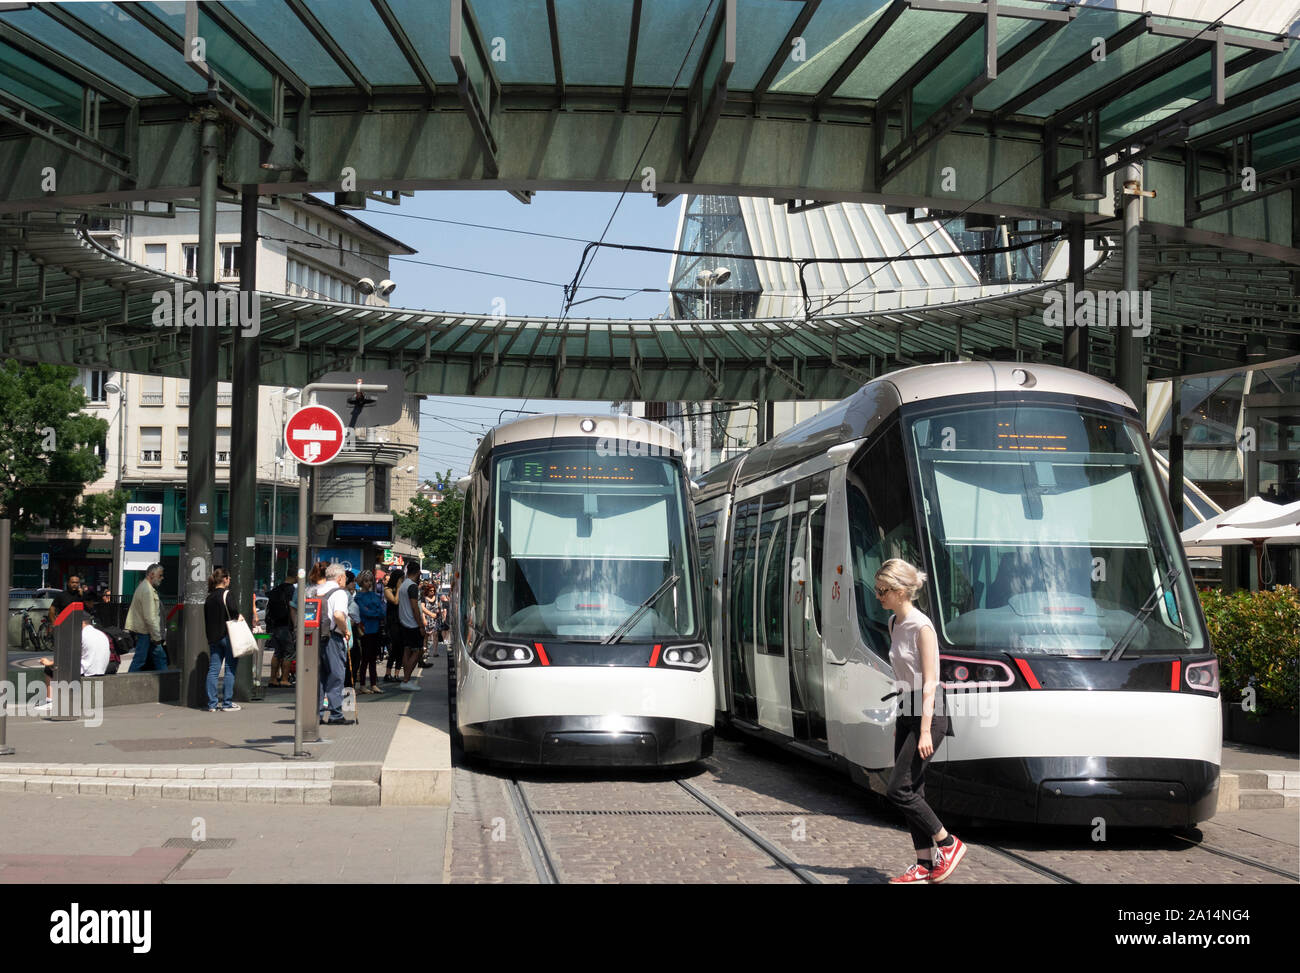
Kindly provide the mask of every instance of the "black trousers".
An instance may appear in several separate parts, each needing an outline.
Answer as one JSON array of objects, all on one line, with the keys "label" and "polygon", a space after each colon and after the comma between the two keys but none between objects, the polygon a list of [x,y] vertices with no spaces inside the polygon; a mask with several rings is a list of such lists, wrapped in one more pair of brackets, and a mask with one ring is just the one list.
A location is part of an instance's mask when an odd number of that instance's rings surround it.
[{"label": "black trousers", "polygon": [[[919,857],[921,852],[929,853],[934,837],[944,826],[926,802],[924,785],[925,771],[930,758],[922,759],[917,751],[921,725],[921,717],[899,717],[896,723],[895,760],[886,795],[889,800],[900,809],[906,819]],[[931,723],[930,735],[936,754],[944,739],[948,716],[933,716]]]}]

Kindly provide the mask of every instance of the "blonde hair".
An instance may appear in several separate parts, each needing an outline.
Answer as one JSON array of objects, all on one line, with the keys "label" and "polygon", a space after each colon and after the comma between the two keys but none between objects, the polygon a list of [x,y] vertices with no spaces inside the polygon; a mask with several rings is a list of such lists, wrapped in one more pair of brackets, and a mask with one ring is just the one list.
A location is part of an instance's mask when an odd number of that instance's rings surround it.
[{"label": "blonde hair", "polygon": [[886,561],[877,572],[875,576],[877,583],[884,581],[893,589],[900,589],[906,591],[909,599],[914,599],[924,584],[927,578],[927,573],[919,570],[913,565],[907,561],[899,558],[893,558]]}]

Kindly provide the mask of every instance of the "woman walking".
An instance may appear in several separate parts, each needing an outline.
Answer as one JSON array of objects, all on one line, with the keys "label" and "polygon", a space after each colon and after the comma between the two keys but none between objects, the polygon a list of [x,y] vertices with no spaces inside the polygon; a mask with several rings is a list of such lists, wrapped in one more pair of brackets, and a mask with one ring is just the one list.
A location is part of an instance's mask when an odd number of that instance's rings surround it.
[{"label": "woman walking", "polygon": [[[230,576],[223,568],[214,568],[207,583],[209,592],[204,605],[205,628],[210,650],[210,661],[206,684],[210,712],[227,711],[237,711],[242,708],[233,702],[233,693],[237,663],[227,634],[226,621],[244,618],[233,608],[239,602],[231,595]],[[218,683],[223,662],[225,666],[225,675],[222,695],[218,698]]]},{"label": "woman walking", "polygon": [[966,845],[946,830],[925,800],[924,778],[927,765],[949,728],[949,718],[944,710],[942,693],[935,696],[939,681],[939,657],[937,639],[932,621],[911,602],[926,580],[926,574],[903,559],[888,559],[875,576],[875,594],[884,608],[894,613],[890,621],[891,644],[890,660],[901,697],[894,747],[895,761],[886,796],[901,810],[909,825],[917,861],[902,874],[890,880],[890,884],[926,884],[944,882],[965,856]]},{"label": "woman walking", "polygon": [[389,649],[386,660],[386,672],[383,678],[384,683],[401,681],[393,672],[401,667],[403,654],[398,609],[397,592],[404,577],[403,573],[395,569],[389,572],[383,592],[386,611],[386,620],[385,627]]}]

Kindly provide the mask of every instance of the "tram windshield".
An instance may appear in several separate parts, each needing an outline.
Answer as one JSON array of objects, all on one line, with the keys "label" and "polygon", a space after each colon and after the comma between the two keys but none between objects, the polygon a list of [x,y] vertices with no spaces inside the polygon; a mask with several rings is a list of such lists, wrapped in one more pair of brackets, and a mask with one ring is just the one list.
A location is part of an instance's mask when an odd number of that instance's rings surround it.
[{"label": "tram windshield", "polygon": [[493,486],[492,614],[494,630],[501,634],[599,641],[619,629],[647,599],[658,594],[623,637],[623,641],[694,636],[696,628],[683,506],[683,485],[679,466],[667,457],[601,456],[593,446],[562,447],[547,446],[499,455],[495,461]]},{"label": "tram windshield", "polygon": [[1203,650],[1206,643],[1178,545],[1139,429],[1118,417],[1069,407],[1014,405],[952,409],[911,419],[908,445],[919,473],[921,518],[935,573],[933,589],[939,602],[932,614],[948,644],[965,649],[1100,658],[1111,652],[1138,618],[1142,618],[1124,650],[1126,656]]}]

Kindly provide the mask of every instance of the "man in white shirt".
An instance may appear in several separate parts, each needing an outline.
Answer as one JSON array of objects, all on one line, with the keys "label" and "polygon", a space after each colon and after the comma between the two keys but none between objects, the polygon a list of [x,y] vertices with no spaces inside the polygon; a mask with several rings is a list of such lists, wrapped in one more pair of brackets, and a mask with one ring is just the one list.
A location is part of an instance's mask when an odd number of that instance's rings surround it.
[{"label": "man in white shirt", "polygon": [[[105,675],[111,656],[111,642],[109,636],[92,625],[87,617],[83,615],[82,644],[80,670],[81,677]],[[45,700],[31,708],[31,715],[46,715],[52,712],[51,685],[54,659],[44,658],[40,660],[44,668]]]},{"label": "man in white shirt", "polygon": [[342,703],[348,651],[351,635],[348,611],[348,593],[342,585],[347,572],[340,563],[332,563],[326,569],[324,582],[317,587],[315,596],[321,599],[321,612],[319,632],[320,647],[321,699],[320,707],[323,715],[328,709],[328,718],[322,715],[321,724],[326,725],[352,725],[355,721],[343,716]]}]

